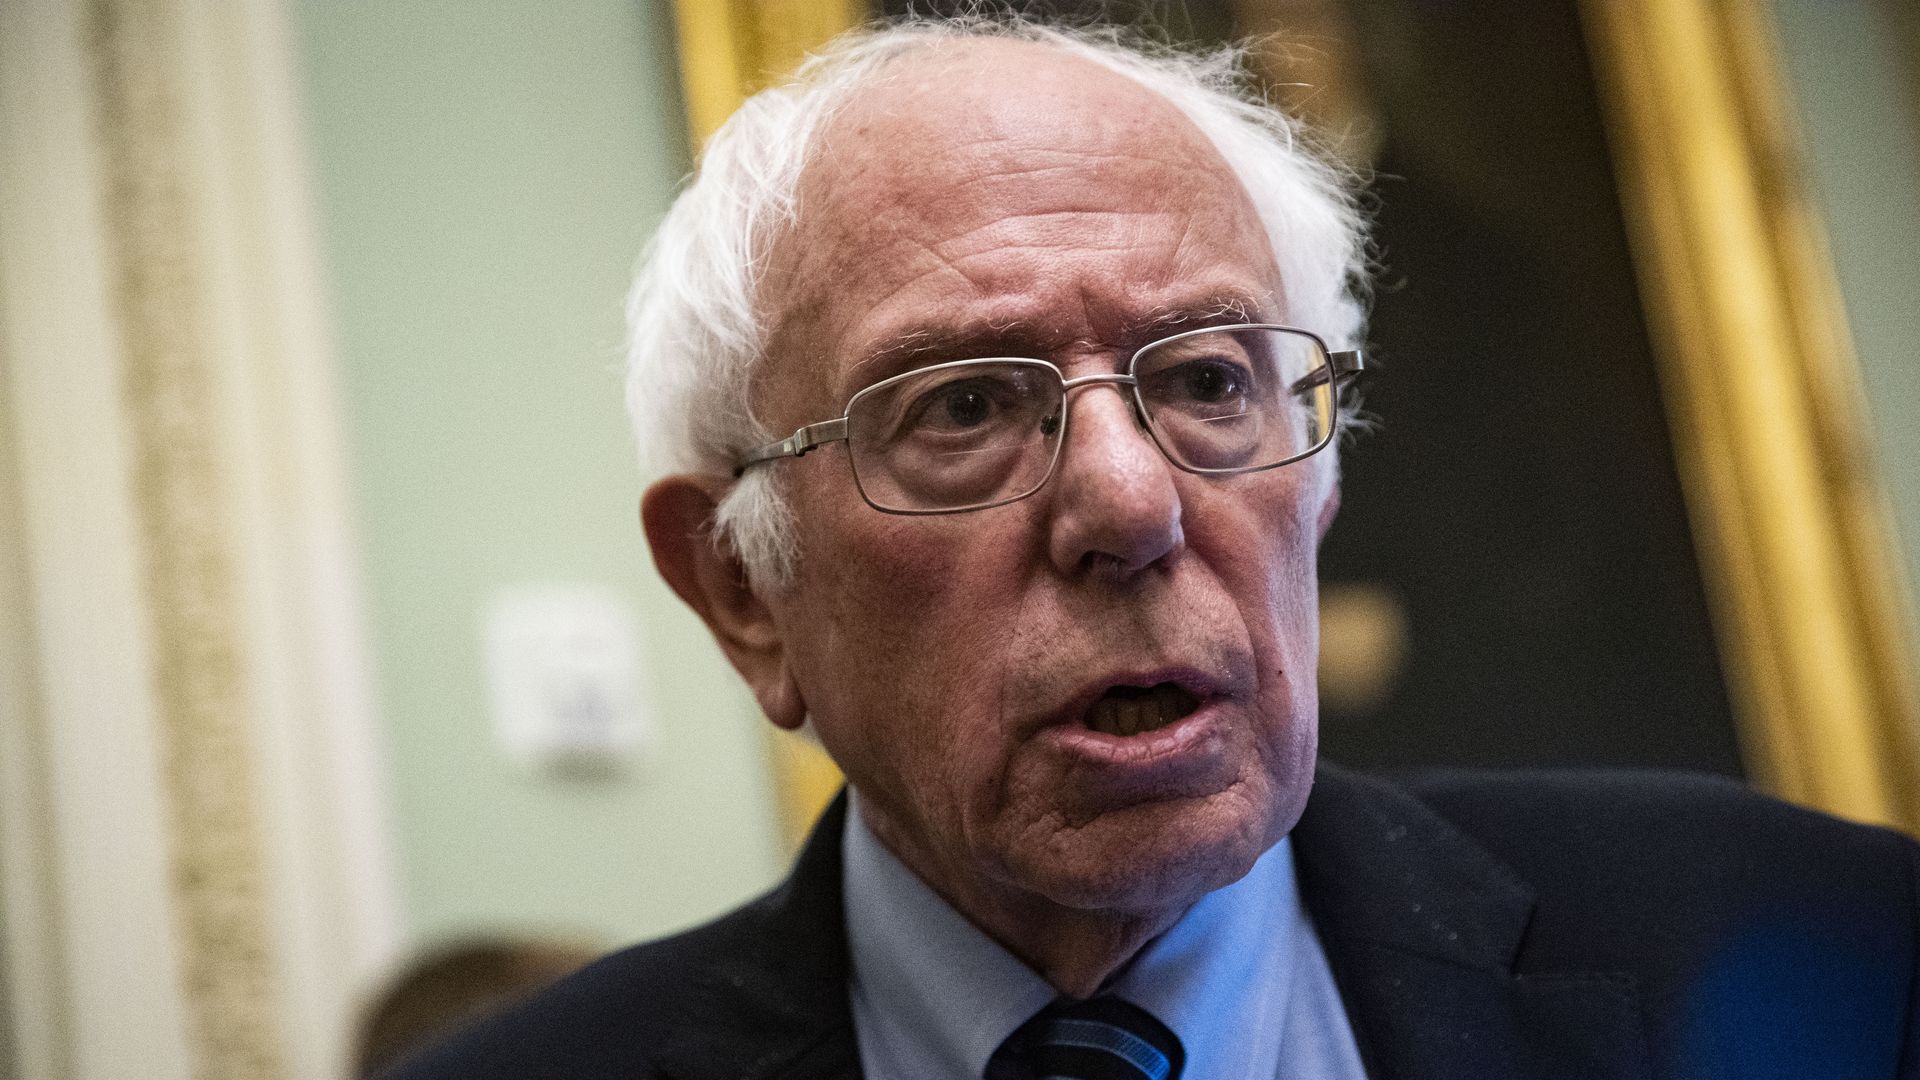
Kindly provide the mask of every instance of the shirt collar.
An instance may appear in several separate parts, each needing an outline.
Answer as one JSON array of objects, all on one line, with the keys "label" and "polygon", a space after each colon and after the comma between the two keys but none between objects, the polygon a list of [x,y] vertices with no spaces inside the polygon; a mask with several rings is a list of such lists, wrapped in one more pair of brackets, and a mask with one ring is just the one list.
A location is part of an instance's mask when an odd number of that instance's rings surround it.
[{"label": "shirt collar", "polygon": [[[989,1057],[1012,1031],[1057,996],[1050,984],[962,916],[893,855],[864,824],[857,794],[851,793],[844,844],[844,892],[855,1014],[863,1059],[876,1074],[980,1076]],[[1146,946],[1113,983],[1111,990],[1155,1015],[1179,1037],[1188,1054],[1187,1076],[1271,1076],[1279,1040],[1247,1040],[1245,1031],[1274,1031],[1287,1013],[1292,952],[1303,923],[1289,840],[1282,839],[1240,880],[1204,896],[1174,926]]]},{"label": "shirt collar", "polygon": [[[1276,1076],[1293,987],[1296,956],[1303,934],[1309,932],[1296,886],[1290,836],[1269,849],[1241,879],[1201,897],[1176,924],[1149,943],[1112,984],[1111,991],[1153,1014],[1179,1037],[1188,1058],[1184,1077],[1255,1077]],[[1269,1038],[1247,1038],[1249,1032],[1269,1033]]]},{"label": "shirt collar", "polygon": [[844,892],[856,1022],[864,1059],[875,1050],[898,1067],[936,1068],[924,1075],[982,1076],[989,1057],[1013,1030],[1056,997],[1051,985],[953,909],[885,847],[865,825],[858,796],[850,791],[844,838]]}]

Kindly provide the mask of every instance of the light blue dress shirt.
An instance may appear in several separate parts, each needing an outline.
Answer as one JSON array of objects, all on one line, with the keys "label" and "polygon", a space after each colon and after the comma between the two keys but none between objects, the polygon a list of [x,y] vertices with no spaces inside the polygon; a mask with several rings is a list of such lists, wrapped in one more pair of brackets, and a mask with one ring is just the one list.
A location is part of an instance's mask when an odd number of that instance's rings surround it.
[{"label": "light blue dress shirt", "polygon": [[[1365,1080],[1359,1053],[1325,955],[1298,893],[1290,840],[1284,840],[1262,856],[1242,880],[1202,897],[1172,928],[1148,944],[1108,990],[1147,1010],[1176,1033],[1188,1055],[1183,1080],[1259,1080],[1306,1077],[1318,1080]],[[851,1001],[861,1063],[868,1080],[924,1080],[931,1077],[981,1077],[988,1059],[1009,1034],[1057,996],[1050,984],[964,918],[893,855],[865,826],[855,794],[843,839],[845,912],[851,961]]]}]

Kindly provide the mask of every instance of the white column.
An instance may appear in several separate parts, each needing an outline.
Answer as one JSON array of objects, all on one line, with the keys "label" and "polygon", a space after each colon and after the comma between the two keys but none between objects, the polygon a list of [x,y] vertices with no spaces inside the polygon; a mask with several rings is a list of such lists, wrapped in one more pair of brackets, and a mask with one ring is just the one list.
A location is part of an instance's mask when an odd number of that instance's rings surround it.
[{"label": "white column", "polygon": [[14,1067],[24,1076],[77,1080],[137,1077],[331,1080],[345,1073],[346,1038],[356,1002],[397,939],[341,448],[298,142],[290,53],[277,0],[7,0],[0,12],[0,446],[0,967]]}]

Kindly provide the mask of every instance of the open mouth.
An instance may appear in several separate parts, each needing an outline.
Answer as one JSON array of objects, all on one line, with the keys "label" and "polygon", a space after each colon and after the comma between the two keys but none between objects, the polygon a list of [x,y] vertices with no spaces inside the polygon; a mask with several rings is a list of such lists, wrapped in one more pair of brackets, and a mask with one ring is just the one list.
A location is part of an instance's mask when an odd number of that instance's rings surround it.
[{"label": "open mouth", "polygon": [[1148,687],[1124,685],[1110,687],[1090,706],[1084,721],[1088,729],[1108,735],[1131,736],[1159,729],[1179,720],[1199,709],[1200,701],[1193,693],[1177,683],[1163,682]]}]

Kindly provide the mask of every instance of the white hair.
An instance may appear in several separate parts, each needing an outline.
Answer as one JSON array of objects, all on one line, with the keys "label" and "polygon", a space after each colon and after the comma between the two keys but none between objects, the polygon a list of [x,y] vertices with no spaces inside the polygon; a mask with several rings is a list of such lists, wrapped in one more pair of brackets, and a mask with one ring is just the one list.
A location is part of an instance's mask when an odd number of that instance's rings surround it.
[{"label": "white hair", "polygon": [[[770,250],[794,225],[798,184],[826,121],[883,67],[904,54],[963,38],[1005,38],[1045,44],[1127,76],[1165,98],[1209,138],[1250,195],[1275,253],[1289,322],[1317,332],[1334,349],[1357,348],[1366,322],[1365,231],[1350,175],[1309,145],[1298,122],[1266,104],[1244,64],[1245,48],[1232,46],[1196,53],[1135,39],[1123,30],[1053,27],[1013,17],[902,20],[845,34],[803,65],[785,84],[753,95],[710,139],[696,173],[674,203],[644,252],[628,301],[628,407],[644,453],[656,470],[729,477],[741,453],[789,434],[769,431],[753,413],[749,393],[769,335],[758,291]],[[755,586],[780,588],[790,577],[796,556],[779,468],[748,469],[722,498],[712,524],[714,542],[732,546]]]}]

